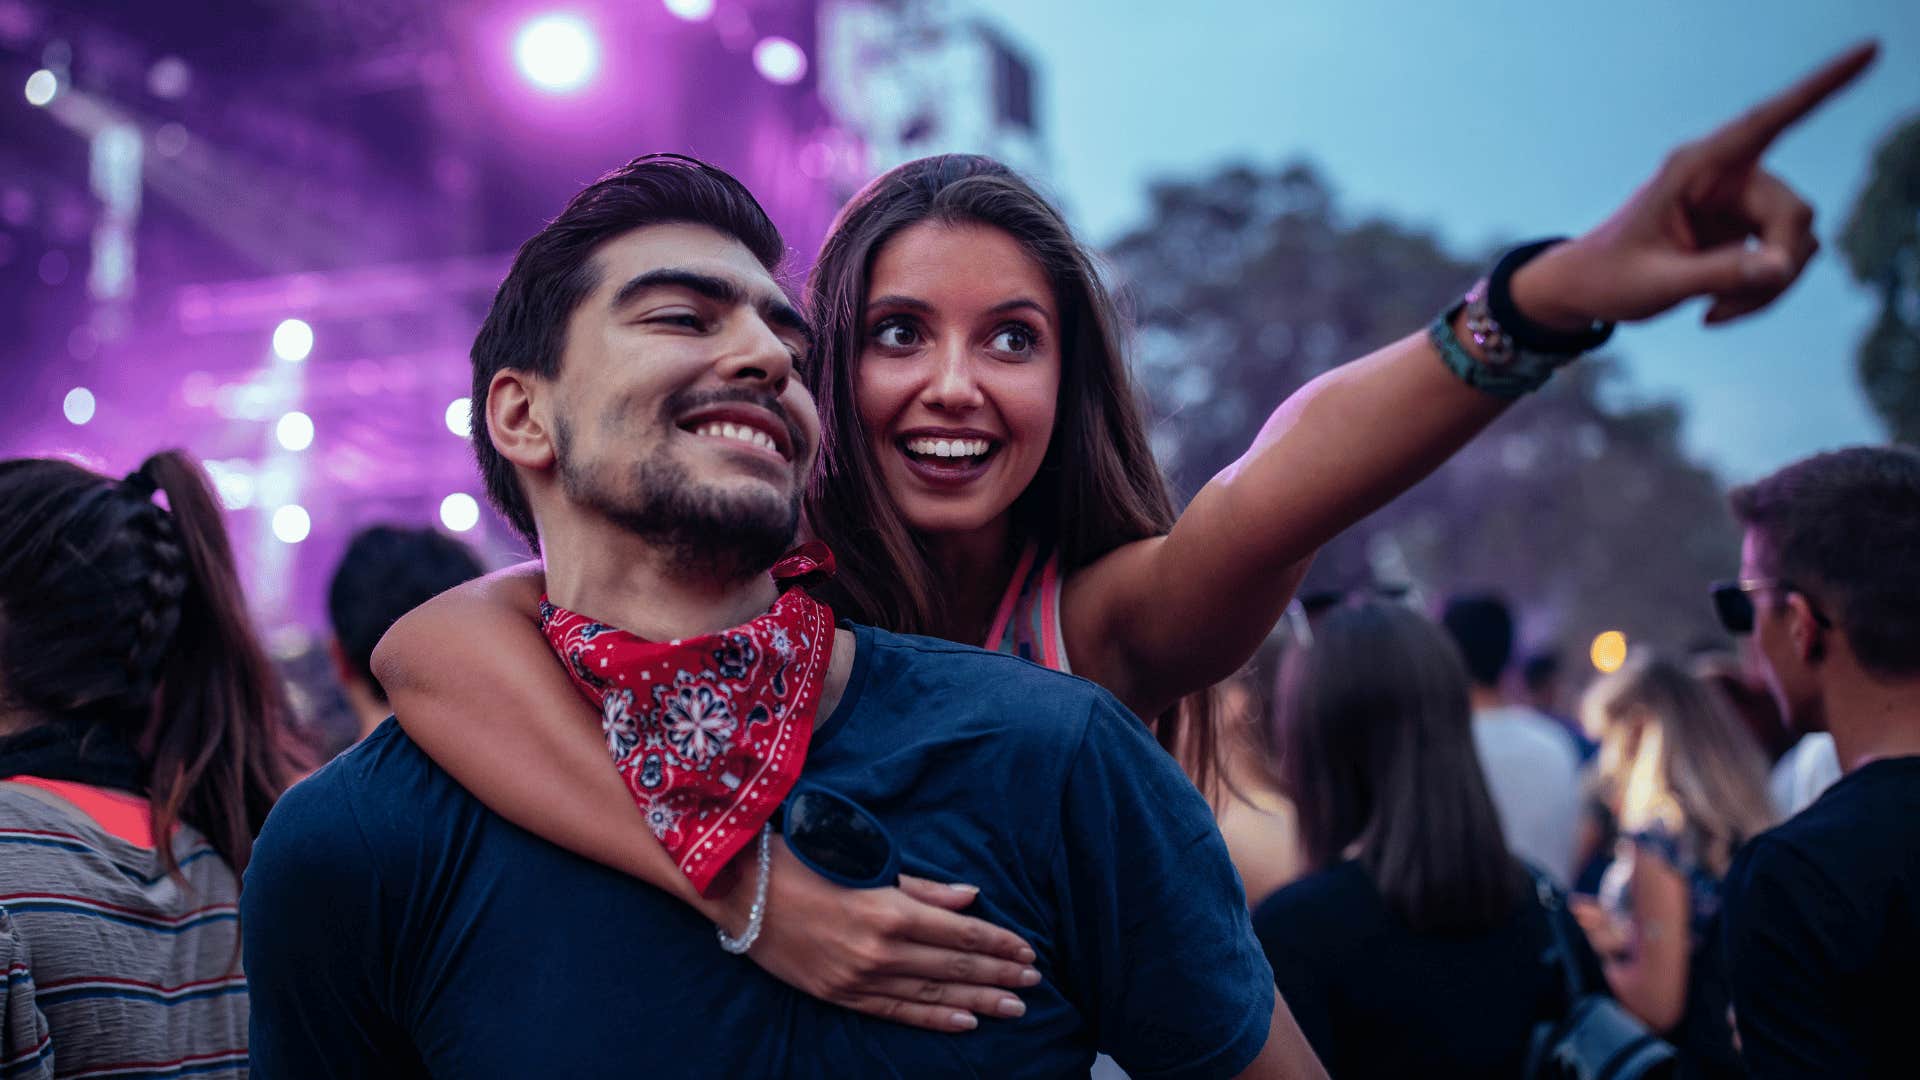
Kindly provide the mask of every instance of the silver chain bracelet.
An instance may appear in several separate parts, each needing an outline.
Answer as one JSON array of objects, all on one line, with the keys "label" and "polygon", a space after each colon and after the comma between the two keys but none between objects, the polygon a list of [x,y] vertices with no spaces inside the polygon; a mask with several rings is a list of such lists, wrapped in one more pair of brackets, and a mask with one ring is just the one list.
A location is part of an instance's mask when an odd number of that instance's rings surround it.
[{"label": "silver chain bracelet", "polygon": [[738,939],[716,924],[716,930],[720,947],[731,955],[745,955],[756,942],[762,931],[769,887],[771,858],[771,823],[764,826],[759,838],[757,859],[758,871],[754,900],[750,908],[748,924]]}]

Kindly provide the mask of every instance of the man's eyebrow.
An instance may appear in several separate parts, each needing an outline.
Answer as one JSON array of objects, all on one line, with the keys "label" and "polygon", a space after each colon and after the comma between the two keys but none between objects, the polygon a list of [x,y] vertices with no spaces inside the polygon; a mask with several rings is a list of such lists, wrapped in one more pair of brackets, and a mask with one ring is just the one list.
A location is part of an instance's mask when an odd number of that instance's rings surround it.
[{"label": "man's eyebrow", "polygon": [[737,283],[727,278],[680,268],[667,267],[648,271],[631,278],[620,287],[611,299],[610,306],[616,309],[623,307],[643,292],[654,288],[671,287],[684,289],[720,303],[738,304],[744,299],[744,291]]},{"label": "man's eyebrow", "polygon": [[[617,310],[630,303],[642,293],[655,288],[681,288],[721,304],[736,305],[748,302],[747,291],[734,279],[682,268],[667,267],[644,272],[628,280],[614,294],[609,305]],[[769,324],[799,334],[811,346],[813,339],[810,326],[796,308],[781,296],[756,296],[752,304]]]}]

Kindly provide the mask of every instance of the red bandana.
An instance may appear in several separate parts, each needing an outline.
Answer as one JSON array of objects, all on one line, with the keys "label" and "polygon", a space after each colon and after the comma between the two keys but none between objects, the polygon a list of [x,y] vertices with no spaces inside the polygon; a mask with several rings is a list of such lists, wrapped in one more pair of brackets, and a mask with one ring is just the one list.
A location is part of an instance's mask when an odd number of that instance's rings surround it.
[{"label": "red bandana", "polygon": [[[579,689],[600,711],[610,753],[653,831],[703,897],[730,859],[752,842],[800,776],[834,643],[833,612],[799,588],[787,588],[767,613],[743,625],[712,634],[660,644],[596,622],[541,600],[541,627]],[[771,573],[784,587],[833,572],[833,557],[824,545],[811,541],[779,561]]]}]

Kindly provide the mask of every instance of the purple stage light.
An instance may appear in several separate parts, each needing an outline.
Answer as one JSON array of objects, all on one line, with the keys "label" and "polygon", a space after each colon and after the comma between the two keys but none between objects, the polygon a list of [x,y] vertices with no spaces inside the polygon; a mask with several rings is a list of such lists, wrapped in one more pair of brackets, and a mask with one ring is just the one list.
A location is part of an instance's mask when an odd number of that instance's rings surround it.
[{"label": "purple stage light", "polygon": [[807,59],[803,50],[796,44],[785,38],[772,36],[763,39],[754,46],[753,55],[755,67],[763,77],[779,85],[791,85],[800,81],[807,73]]},{"label": "purple stage light", "polygon": [[307,449],[313,442],[315,432],[313,421],[307,414],[297,411],[292,411],[283,415],[276,425],[276,438],[280,445],[287,450],[297,452]]},{"label": "purple stage light", "polygon": [[170,158],[176,157],[186,150],[190,139],[187,129],[181,123],[168,123],[160,126],[154,133],[152,139],[153,148],[158,156]]},{"label": "purple stage light", "polygon": [[296,544],[306,539],[311,531],[311,518],[304,508],[296,504],[289,504],[281,507],[273,513],[271,521],[272,530],[276,538],[286,544]]},{"label": "purple stage light", "polygon": [[92,392],[84,387],[75,387],[66,394],[63,403],[63,412],[67,420],[74,425],[84,425],[93,419],[96,411],[96,401]]},{"label": "purple stage light", "polygon": [[250,464],[242,459],[233,459],[225,461],[213,460],[205,461],[205,467],[225,508],[229,510],[242,510],[252,505],[255,492],[255,485]]},{"label": "purple stage light", "polygon": [[714,10],[714,0],[663,0],[665,8],[676,17],[688,21],[704,21],[712,15]]},{"label": "purple stage light", "polygon": [[191,86],[192,71],[180,57],[169,55],[161,58],[152,65],[148,72],[147,85],[150,93],[163,100],[177,100],[185,96]]},{"label": "purple stage light", "polygon": [[465,396],[450,402],[445,411],[444,418],[446,426],[451,433],[462,438],[471,437],[471,400]]},{"label": "purple stage light", "polygon": [[478,523],[480,514],[478,503],[472,496],[465,493],[456,492],[445,497],[440,504],[439,512],[442,523],[450,530],[456,532],[466,532],[474,528]]},{"label": "purple stage light", "polygon": [[598,70],[599,44],[591,27],[576,15],[552,14],[538,17],[526,24],[516,37],[513,49],[515,61],[523,76],[538,88],[555,93],[567,93],[583,88]]},{"label": "purple stage light", "polygon": [[273,352],[282,360],[295,363],[305,360],[312,350],[314,343],[314,335],[310,325],[299,319],[286,319],[276,326],[272,340]]},{"label": "purple stage light", "polygon": [[42,282],[49,286],[58,286],[66,280],[70,269],[70,259],[64,251],[56,249],[46,252],[40,260],[38,270]]},{"label": "purple stage light", "polygon": [[43,68],[32,73],[28,78],[25,85],[25,96],[28,103],[36,107],[43,107],[49,104],[57,94],[59,87],[58,79],[54,72]]}]

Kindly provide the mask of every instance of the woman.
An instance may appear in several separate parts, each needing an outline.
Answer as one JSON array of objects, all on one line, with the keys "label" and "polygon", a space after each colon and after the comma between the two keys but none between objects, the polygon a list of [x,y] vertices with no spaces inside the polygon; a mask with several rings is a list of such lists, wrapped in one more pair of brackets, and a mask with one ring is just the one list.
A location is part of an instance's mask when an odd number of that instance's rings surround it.
[{"label": "woman", "polygon": [[1707,686],[1673,663],[1657,658],[1638,661],[1595,682],[1583,701],[1584,723],[1601,744],[1596,771],[1598,793],[1619,829],[1614,858],[1601,880],[1598,900],[1575,901],[1574,910],[1603,961],[1608,982],[1621,1003],[1677,1046],[1685,1075],[1742,1076],[1727,1017],[1729,998],[1719,957],[1720,884],[1740,843],[1773,825],[1764,754],[1744,725],[1713,697]]},{"label": "woman", "polygon": [[[820,409],[824,443],[806,519],[842,565],[828,598],[841,616],[1014,652],[1101,683],[1144,718],[1212,793],[1215,729],[1199,695],[1250,657],[1286,603],[1318,546],[1431,471],[1500,413],[1527,380],[1511,378],[1498,328],[1477,342],[1464,311],[1314,380],[1279,406],[1243,458],[1209,483],[1177,518],[1150,453],[1119,343],[1117,317],[1090,259],[1053,208],[1003,166],[983,158],[952,156],[911,162],[875,180],[842,211],[808,280],[818,349],[802,371]],[[491,807],[556,842],[687,896],[670,860],[616,805],[627,795],[606,768],[593,721],[532,621],[542,587],[533,565],[457,590],[402,620],[376,657],[376,670],[409,734]],[[1596,320],[1649,318],[1693,296],[1714,296],[1714,322],[1757,310],[1783,291],[1814,251],[1806,207],[1756,163],[1770,140],[1870,63],[1872,49],[1857,50],[1673,158],[1608,221],[1576,241],[1550,246],[1510,275],[1511,320],[1537,342],[1588,342]],[[780,859],[769,921],[753,959],[795,986],[873,1011],[914,1018],[923,1004],[872,991],[902,973],[926,978],[941,1005],[981,990],[952,983],[945,970],[986,928],[945,911],[965,896],[914,883],[915,894],[847,898]],[[931,1025],[957,1031],[949,1009],[924,1009]]]},{"label": "woman", "polygon": [[0,1024],[0,1073],[10,1077],[66,1075],[114,1073],[138,1063],[191,1063],[201,1076],[246,1075],[248,1007],[235,917],[239,875],[268,810],[295,772],[282,689],[251,629],[217,504],[197,463],[168,450],[119,482],[56,459],[0,462],[0,951],[9,972]]},{"label": "woman", "polygon": [[[1253,918],[1283,996],[1331,1076],[1402,1076],[1519,1077],[1536,1024],[1567,1005],[1560,970],[1541,959],[1555,940],[1526,869],[1508,852],[1474,747],[1466,670],[1445,631],[1410,608],[1378,599],[1334,610],[1314,628],[1312,644],[1291,649],[1282,663],[1274,720],[1279,772],[1296,806],[1304,875],[1258,907]],[[1579,957],[1596,989],[1602,984],[1592,955]]]},{"label": "woman", "polygon": [[1217,690],[1222,730],[1220,765],[1221,785],[1225,790],[1215,803],[1216,821],[1242,883],[1250,909],[1301,873],[1295,807],[1281,791],[1275,774],[1267,695],[1262,689],[1271,686],[1280,652],[1264,645],[1254,660]]}]

